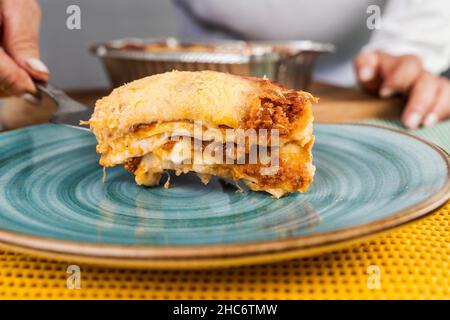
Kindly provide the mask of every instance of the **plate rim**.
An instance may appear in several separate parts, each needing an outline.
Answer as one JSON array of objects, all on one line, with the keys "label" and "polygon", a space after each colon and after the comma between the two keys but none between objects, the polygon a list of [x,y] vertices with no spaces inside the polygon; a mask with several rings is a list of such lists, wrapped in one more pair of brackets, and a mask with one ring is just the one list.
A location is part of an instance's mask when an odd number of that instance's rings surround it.
[{"label": "plate rim", "polygon": [[378,220],[350,227],[303,236],[299,236],[286,239],[279,239],[239,243],[169,246],[86,243],[32,235],[0,228],[0,246],[12,248],[18,251],[31,252],[40,255],[72,258],[76,257],[93,262],[110,264],[139,265],[149,266],[156,265],[166,262],[165,266],[173,264],[174,268],[183,268],[182,262],[190,263],[203,261],[239,259],[272,255],[280,255],[294,251],[299,252],[320,251],[321,248],[331,247],[370,237],[379,233],[393,229],[422,218],[447,203],[450,196],[450,156],[444,149],[425,139],[397,129],[379,125],[360,123],[326,123],[326,125],[360,126],[371,127],[394,132],[414,139],[431,147],[445,162],[447,169],[447,177],[446,181],[436,194],[410,207]]}]

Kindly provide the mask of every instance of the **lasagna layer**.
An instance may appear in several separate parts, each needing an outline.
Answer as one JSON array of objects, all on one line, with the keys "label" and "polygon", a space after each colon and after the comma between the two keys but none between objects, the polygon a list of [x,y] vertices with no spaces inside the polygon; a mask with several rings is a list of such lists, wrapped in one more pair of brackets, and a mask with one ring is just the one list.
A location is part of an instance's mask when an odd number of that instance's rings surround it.
[{"label": "lasagna layer", "polygon": [[[127,170],[135,174],[137,184],[150,186],[158,184],[162,173],[167,170],[173,170],[178,174],[195,171],[206,184],[211,175],[243,181],[252,190],[269,192],[276,198],[291,192],[305,192],[312,181],[314,173],[311,150],[313,143],[311,102],[317,99],[303,91],[288,90],[267,80],[235,76],[211,71],[197,72],[178,72],[174,71],[141,79],[116,89],[108,96],[98,101],[92,118],[88,122],[98,141],[97,152],[101,153],[100,164],[107,167],[123,164]],[[254,147],[265,147],[269,153],[269,158],[276,153],[277,157],[276,165],[258,158],[252,162],[246,161]],[[243,132],[257,133],[254,140],[250,136],[242,136]]]}]

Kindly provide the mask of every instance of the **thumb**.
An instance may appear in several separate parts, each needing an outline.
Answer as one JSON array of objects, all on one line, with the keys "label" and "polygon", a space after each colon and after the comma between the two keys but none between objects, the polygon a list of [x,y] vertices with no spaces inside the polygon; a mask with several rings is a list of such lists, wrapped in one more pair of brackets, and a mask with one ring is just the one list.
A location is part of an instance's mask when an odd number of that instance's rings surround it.
[{"label": "thumb", "polygon": [[45,64],[39,59],[39,53],[38,48],[36,43],[32,41],[24,40],[24,41],[15,43],[7,47],[11,57],[15,60],[17,64],[25,70],[35,79],[44,81],[48,80],[49,71]]},{"label": "thumb", "polygon": [[39,58],[39,30],[41,13],[39,7],[35,1],[30,1],[19,0],[15,1],[6,1],[2,3],[3,15],[3,45],[5,50],[21,68],[28,72],[33,78],[44,81],[48,79],[49,70]]}]

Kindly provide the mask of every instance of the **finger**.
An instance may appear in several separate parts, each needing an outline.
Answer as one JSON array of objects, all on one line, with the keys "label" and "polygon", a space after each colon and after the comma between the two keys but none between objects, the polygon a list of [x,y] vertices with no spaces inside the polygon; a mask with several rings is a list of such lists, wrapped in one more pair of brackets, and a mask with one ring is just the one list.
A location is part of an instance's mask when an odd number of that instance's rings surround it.
[{"label": "finger", "polygon": [[450,81],[446,79],[441,79],[440,84],[434,104],[428,114],[425,118],[423,122],[424,126],[428,127],[432,126],[436,124],[440,121],[446,119],[450,117]]},{"label": "finger", "polygon": [[358,80],[363,86],[365,88],[370,91],[376,92],[380,84],[379,70],[379,66],[380,62],[378,52],[367,52],[358,54],[354,60],[354,66]]},{"label": "finger", "polygon": [[38,4],[33,0],[16,0],[14,1],[5,1],[2,3],[3,19],[2,23],[3,29],[3,45],[7,53],[15,60],[17,64],[28,72],[36,79],[44,81],[48,79],[48,69],[42,62],[39,57],[39,29],[41,16]]},{"label": "finger", "polygon": [[409,91],[414,83],[415,83],[421,74],[423,70],[421,62],[419,58],[415,56],[411,55],[405,55],[398,58],[396,63],[391,70],[388,69],[384,75],[384,79],[380,89],[379,93],[381,97],[389,97],[396,93],[405,93]]},{"label": "finger", "polygon": [[434,77],[428,73],[423,72],[417,81],[412,88],[410,96],[402,116],[402,121],[406,127],[413,129],[417,128],[422,121],[424,116],[431,107],[434,101],[435,96],[439,87],[439,79]]},{"label": "finger", "polygon": [[36,90],[33,82],[29,75],[12,60],[5,52],[1,47],[0,50],[0,60],[1,64],[0,73],[0,90],[7,95],[20,95],[26,92],[34,93]]}]

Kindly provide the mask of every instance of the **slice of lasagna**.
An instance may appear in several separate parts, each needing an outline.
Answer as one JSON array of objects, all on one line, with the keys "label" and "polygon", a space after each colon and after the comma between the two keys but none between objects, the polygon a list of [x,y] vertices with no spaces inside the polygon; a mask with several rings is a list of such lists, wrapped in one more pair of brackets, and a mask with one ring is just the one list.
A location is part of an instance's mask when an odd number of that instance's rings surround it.
[{"label": "slice of lasagna", "polygon": [[212,175],[244,182],[251,190],[268,192],[277,198],[291,192],[305,192],[312,181],[315,169],[312,163],[311,151],[314,140],[312,122],[311,102],[317,99],[307,92],[286,89],[265,79],[236,76],[229,74],[209,71],[193,72],[182,72],[174,71],[140,79],[113,90],[111,94],[97,101],[95,111],[87,123],[98,140],[97,152],[101,154],[100,164],[105,167],[123,164],[126,170],[135,174],[135,180],[140,185],[151,186],[159,184],[162,173],[168,170],[174,170],[176,174],[195,172],[206,184]]}]

